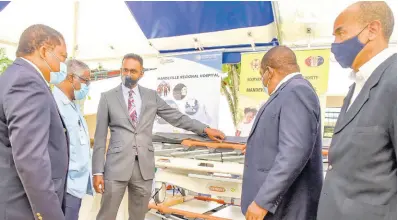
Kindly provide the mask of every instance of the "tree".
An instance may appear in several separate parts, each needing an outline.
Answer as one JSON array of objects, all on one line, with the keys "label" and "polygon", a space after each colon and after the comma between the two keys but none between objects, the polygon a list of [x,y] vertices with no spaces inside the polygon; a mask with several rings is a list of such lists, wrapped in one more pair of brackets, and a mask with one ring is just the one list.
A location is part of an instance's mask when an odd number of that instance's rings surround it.
[{"label": "tree", "polygon": [[240,72],[241,64],[239,63],[237,64],[229,64],[223,65],[223,72],[228,72],[228,76],[221,81],[221,88],[222,92],[226,97],[228,102],[232,117],[235,128],[237,127],[239,121],[241,116],[240,117],[238,109],[239,101],[239,86]]},{"label": "tree", "polygon": [[9,59],[6,55],[6,53],[5,48],[0,48],[0,75],[7,69],[9,65],[11,65],[13,61]]}]

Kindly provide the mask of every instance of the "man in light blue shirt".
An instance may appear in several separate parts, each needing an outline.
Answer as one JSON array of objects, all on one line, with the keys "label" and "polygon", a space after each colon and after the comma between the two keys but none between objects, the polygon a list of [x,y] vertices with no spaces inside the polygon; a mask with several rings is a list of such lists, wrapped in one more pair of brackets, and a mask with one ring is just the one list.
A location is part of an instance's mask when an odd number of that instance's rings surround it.
[{"label": "man in light blue shirt", "polygon": [[67,67],[67,72],[66,79],[53,87],[52,91],[61,115],[66,125],[69,135],[70,142],[69,151],[70,157],[68,174],[67,179],[67,188],[65,216],[66,220],[78,220],[78,217],[82,199],[85,194],[93,195],[93,189],[91,179],[91,158],[90,141],[87,124],[83,116],[80,111],[80,107],[74,102],[77,100],[81,100],[85,98],[88,92],[88,88],[90,80],[90,70],[88,66],[82,62],[77,60],[70,60],[66,63]]}]

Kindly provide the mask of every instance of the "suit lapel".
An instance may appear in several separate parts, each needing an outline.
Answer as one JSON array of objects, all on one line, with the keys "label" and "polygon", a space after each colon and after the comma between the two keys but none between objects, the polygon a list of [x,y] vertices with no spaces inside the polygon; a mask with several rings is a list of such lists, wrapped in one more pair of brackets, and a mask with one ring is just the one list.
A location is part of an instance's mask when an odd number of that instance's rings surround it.
[{"label": "suit lapel", "polygon": [[349,91],[347,95],[344,100],[343,105],[340,111],[340,113],[335,126],[334,133],[336,133],[337,129],[339,129],[341,127],[349,105],[352,98],[353,94],[355,90],[356,84],[354,83],[349,87]]},{"label": "suit lapel", "polygon": [[280,86],[277,91],[274,92],[269,98],[266,103],[262,106],[257,115],[250,133],[248,139],[251,137],[255,130],[257,126],[258,122],[266,107],[277,97],[280,92],[281,91],[282,91],[284,87],[290,83],[293,79],[298,79],[303,77],[301,75],[297,75],[292,78],[285,83]]},{"label": "suit lapel", "polygon": [[258,113],[254,122],[253,125],[252,129],[249,135],[249,139],[251,137],[254,132],[254,131],[257,126],[259,120],[265,109],[277,96],[279,92],[275,92],[275,93],[271,95],[267,101],[261,108]]},{"label": "suit lapel", "polygon": [[40,81],[42,81],[45,85],[49,92],[51,97],[52,97],[52,101],[55,106],[60,119],[65,133],[67,145],[68,158],[69,156],[69,134],[65,123],[63,119],[57,104],[50,88],[45,80],[43,75],[39,72],[30,64],[24,60],[20,58],[18,58],[13,62],[17,65],[23,66],[29,69],[33,72],[40,76]]},{"label": "suit lapel", "polygon": [[117,87],[116,91],[116,95],[123,110],[123,111],[127,117],[133,128],[134,129],[135,129],[134,125],[130,116],[128,112],[128,108],[125,102],[125,100],[123,94],[122,85],[118,86],[120,87]]},{"label": "suit lapel", "polygon": [[150,97],[148,97],[147,91],[142,87],[138,85],[139,92],[141,97],[141,108],[140,115],[138,119],[137,127],[137,131],[140,128],[141,122],[144,117],[146,110],[147,106],[147,102],[148,102]]},{"label": "suit lapel", "polygon": [[336,125],[334,133],[338,133],[352,121],[359,112],[364,105],[369,99],[371,89],[375,87],[378,83],[382,75],[391,62],[390,63],[390,59],[396,59],[396,54],[389,58],[376,68],[364,85],[360,92],[349,108],[348,107],[354,91],[355,90],[355,86],[352,87],[348,98],[346,99],[342,110],[343,116],[339,118],[338,122]]}]

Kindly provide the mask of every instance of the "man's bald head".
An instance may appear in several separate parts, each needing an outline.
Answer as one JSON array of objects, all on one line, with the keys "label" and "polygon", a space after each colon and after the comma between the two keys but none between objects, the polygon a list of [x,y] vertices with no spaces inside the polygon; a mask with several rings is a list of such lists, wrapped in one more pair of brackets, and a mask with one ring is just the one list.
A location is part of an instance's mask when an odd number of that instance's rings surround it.
[{"label": "man's bald head", "polygon": [[[351,27],[356,26],[356,29],[362,29],[371,23],[375,21],[380,22],[381,28],[381,32],[383,36],[384,40],[388,42],[393,32],[394,26],[394,17],[393,13],[391,9],[386,2],[382,1],[361,1],[351,5],[342,12],[337,18],[335,22],[335,35],[339,33],[342,26],[345,29],[345,25]],[[351,35],[349,32],[347,35]],[[344,32],[346,30],[342,30]]]},{"label": "man's bald head", "polygon": [[276,46],[269,50],[263,57],[261,63],[261,67],[264,72],[267,67],[270,67],[277,70],[282,73],[288,74],[294,72],[299,72],[300,70],[299,65],[298,65],[295,53],[289,48],[285,46]]},{"label": "man's bald head", "polygon": [[289,74],[300,71],[299,64],[298,66],[295,53],[289,48],[285,46],[276,46],[271,49],[264,55],[262,59],[261,64],[260,74],[262,78],[262,82],[268,94],[272,94],[272,93],[276,88],[279,83]]},{"label": "man's bald head", "polygon": [[359,7],[358,16],[358,21],[365,26],[366,25],[373,21],[377,20],[381,22],[383,34],[387,42],[390,38],[393,32],[394,26],[394,18],[393,13],[391,9],[387,4],[386,2],[382,1],[363,1],[361,2],[356,3],[352,6],[357,7]]}]

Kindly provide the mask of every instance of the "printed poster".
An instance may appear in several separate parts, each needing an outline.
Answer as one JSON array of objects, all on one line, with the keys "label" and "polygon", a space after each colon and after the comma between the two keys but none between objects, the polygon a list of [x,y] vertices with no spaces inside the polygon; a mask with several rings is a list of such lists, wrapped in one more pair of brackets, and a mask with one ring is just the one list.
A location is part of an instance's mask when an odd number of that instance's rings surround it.
[{"label": "printed poster", "polygon": [[[269,96],[264,93],[260,75],[259,73],[261,64],[261,60],[265,52],[260,53],[254,53],[242,54],[240,79],[239,94],[239,108],[238,113],[241,119],[237,126],[236,136],[248,136],[258,111],[267,100]],[[312,84],[318,95],[324,95],[327,90],[329,70],[329,65],[330,49],[317,49],[315,50],[298,50],[294,51],[296,55],[297,60],[300,67],[300,71],[307,80]]]},{"label": "printed poster", "polygon": [[[192,118],[202,122],[214,128],[218,128],[218,119],[220,96],[221,70],[222,64],[222,54],[219,52],[202,53],[188,54],[178,56],[161,58],[159,67],[156,72],[156,90],[159,96],[163,99],[172,107],[177,109],[181,112]],[[157,116],[155,122],[153,132],[191,133],[173,126],[163,119]]]}]

